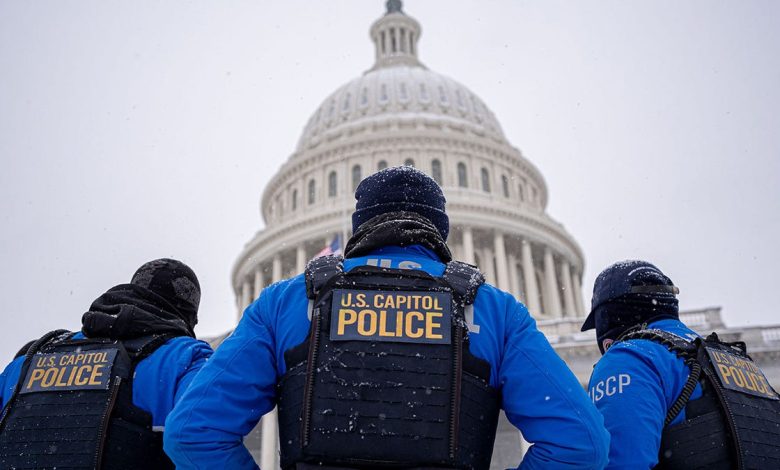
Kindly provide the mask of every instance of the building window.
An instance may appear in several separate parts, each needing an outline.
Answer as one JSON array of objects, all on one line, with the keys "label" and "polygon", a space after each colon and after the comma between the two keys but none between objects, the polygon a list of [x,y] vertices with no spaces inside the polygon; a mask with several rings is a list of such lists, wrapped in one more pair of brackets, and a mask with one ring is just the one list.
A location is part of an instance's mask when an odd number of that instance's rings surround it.
[{"label": "building window", "polygon": [[388,97],[387,84],[383,83],[380,86],[380,91],[379,102],[381,103],[385,103],[388,101]]},{"label": "building window", "polygon": [[386,168],[387,168],[388,164],[386,160],[380,160],[377,165],[377,171],[380,171]]},{"label": "building window", "polygon": [[438,86],[440,104],[447,106],[449,105],[448,99],[443,86]]},{"label": "building window", "polygon": [[432,162],[432,176],[435,181],[440,185],[442,185],[442,171],[441,164],[440,160],[436,159],[435,158]]},{"label": "building window", "polygon": [[399,100],[402,101],[408,101],[408,99],[407,88],[405,83],[401,83],[399,86]]},{"label": "building window", "polygon": [[361,91],[360,102],[361,107],[364,107],[368,105],[368,89],[367,87],[363,87]]},{"label": "building window", "polygon": [[524,193],[524,186],[521,182],[518,186],[518,192],[519,198],[521,202],[524,202],[525,198]]},{"label": "building window", "polygon": [[506,175],[502,175],[502,186],[503,194],[505,198],[509,198],[510,197],[509,190],[509,183],[508,179]]},{"label": "building window", "polygon": [[345,95],[342,107],[342,112],[345,113],[349,111],[350,104],[351,100],[351,95],[348,91]]},{"label": "building window", "polygon": [[314,204],[315,200],[316,192],[316,184],[314,179],[311,179],[308,184],[308,201],[309,205]]},{"label": "building window", "polygon": [[457,166],[458,180],[458,186],[464,188],[468,187],[467,175],[466,166],[463,162],[459,162]]},{"label": "building window", "polygon": [[489,174],[487,169],[483,167],[481,170],[481,179],[482,189],[483,191],[488,193],[491,191],[490,184],[490,179]]},{"label": "building window", "polygon": [[407,158],[404,162],[404,166],[407,166],[414,167],[414,160],[410,158]]},{"label": "building window", "polygon": [[294,212],[297,208],[297,204],[298,194],[297,189],[296,189],[292,191],[291,202],[291,207]]},{"label": "building window", "polygon": [[361,181],[362,177],[362,173],[361,166],[359,165],[354,165],[352,169],[352,187],[353,193],[357,188]]},{"label": "building window", "polygon": [[424,102],[428,102],[429,100],[429,96],[425,84],[421,83],[420,82],[419,88],[420,100]]},{"label": "building window", "polygon": [[337,175],[335,171],[330,171],[328,178],[328,197],[335,197],[337,192]]}]

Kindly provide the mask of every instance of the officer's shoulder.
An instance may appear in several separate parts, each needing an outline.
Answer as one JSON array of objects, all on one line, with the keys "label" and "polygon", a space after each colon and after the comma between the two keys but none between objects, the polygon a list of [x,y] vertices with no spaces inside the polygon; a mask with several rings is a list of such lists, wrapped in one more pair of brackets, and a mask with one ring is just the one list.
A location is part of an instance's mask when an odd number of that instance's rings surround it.
[{"label": "officer's shoulder", "polygon": [[170,355],[184,358],[188,356],[192,358],[205,354],[210,355],[213,351],[210,345],[205,341],[188,336],[178,336],[168,340],[159,347],[151,356],[157,357]]},{"label": "officer's shoulder", "polygon": [[265,294],[266,295],[285,292],[291,289],[301,288],[305,288],[305,275],[302,273],[292,277],[275,282],[266,287],[262,290],[261,295]]}]

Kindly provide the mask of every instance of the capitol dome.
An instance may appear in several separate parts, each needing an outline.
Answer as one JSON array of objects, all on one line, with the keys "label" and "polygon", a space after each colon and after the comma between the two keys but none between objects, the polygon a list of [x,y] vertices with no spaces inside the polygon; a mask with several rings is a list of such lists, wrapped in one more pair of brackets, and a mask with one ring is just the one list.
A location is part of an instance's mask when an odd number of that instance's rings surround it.
[{"label": "capitol dome", "polygon": [[338,238],[340,244],[350,236],[350,216],[355,207],[354,190],[364,177],[387,166],[410,165],[428,173],[441,185],[445,193],[452,228],[448,243],[456,259],[479,265],[489,282],[521,299],[537,319],[578,318],[585,314],[580,288],[584,262],[580,247],[561,225],[546,214],[548,190],[540,171],[506,139],[495,115],[479,97],[459,82],[429,69],[419,60],[417,44],[422,33],[418,21],[402,12],[399,0],[390,0],[385,14],[371,25],[370,36],[376,48],[373,67],[330,94],[312,114],[294,151],[264,189],[259,209],[267,226],[248,242],[234,266],[232,275],[239,315],[266,285],[301,272],[307,261]]}]

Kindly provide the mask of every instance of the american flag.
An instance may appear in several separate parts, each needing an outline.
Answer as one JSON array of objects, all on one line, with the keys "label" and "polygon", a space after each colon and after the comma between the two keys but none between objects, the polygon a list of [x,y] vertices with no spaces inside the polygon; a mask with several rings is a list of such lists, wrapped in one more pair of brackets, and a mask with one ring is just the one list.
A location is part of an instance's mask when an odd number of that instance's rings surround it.
[{"label": "american flag", "polygon": [[315,258],[328,255],[338,255],[342,254],[341,235],[337,234],[329,244],[318,253],[315,256]]}]

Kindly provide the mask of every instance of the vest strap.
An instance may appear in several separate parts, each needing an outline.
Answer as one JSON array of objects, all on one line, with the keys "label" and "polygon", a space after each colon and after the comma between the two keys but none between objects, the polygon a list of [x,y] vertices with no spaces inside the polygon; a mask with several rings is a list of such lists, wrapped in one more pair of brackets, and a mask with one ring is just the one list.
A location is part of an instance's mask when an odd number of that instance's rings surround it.
[{"label": "vest strap", "polygon": [[307,298],[314,299],[327,281],[337,274],[343,272],[343,260],[342,256],[328,255],[309,260],[305,270],[305,279]]},{"label": "vest strap", "polygon": [[458,299],[464,306],[473,304],[479,287],[486,281],[484,276],[477,267],[460,261],[450,261],[447,265],[443,275],[444,279],[452,288]]}]

